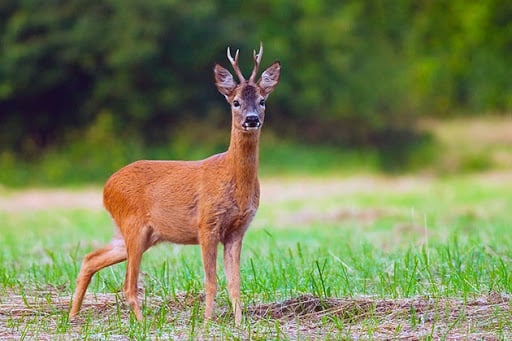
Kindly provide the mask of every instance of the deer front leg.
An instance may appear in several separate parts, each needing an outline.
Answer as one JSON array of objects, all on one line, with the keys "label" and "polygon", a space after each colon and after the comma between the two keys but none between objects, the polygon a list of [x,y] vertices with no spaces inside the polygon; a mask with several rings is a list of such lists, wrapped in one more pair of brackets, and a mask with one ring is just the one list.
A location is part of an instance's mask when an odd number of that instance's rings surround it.
[{"label": "deer front leg", "polygon": [[204,281],[206,298],[205,301],[205,320],[211,320],[213,315],[216,292],[217,288],[216,267],[217,250],[218,240],[213,238],[213,234],[207,232],[207,235],[200,238],[202,256],[204,271]]},{"label": "deer front leg", "polygon": [[235,319],[235,325],[240,325],[242,318],[242,314],[240,300],[240,259],[242,243],[242,236],[228,240],[224,245],[224,264],[228,288],[229,293],[232,305],[233,312]]}]

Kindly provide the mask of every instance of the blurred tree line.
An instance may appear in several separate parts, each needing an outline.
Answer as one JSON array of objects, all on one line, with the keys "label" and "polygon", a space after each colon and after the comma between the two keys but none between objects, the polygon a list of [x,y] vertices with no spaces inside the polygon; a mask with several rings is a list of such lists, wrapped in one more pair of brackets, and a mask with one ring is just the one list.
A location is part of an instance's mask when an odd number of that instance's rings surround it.
[{"label": "blurred tree line", "polygon": [[228,66],[225,51],[227,46],[240,49],[242,69],[248,73],[252,66],[252,51],[263,41],[265,49],[263,64],[268,65],[276,58],[283,64],[281,84],[270,100],[267,128],[286,136],[304,141],[346,146],[389,145],[393,148],[416,137],[416,124],[419,117],[492,112],[510,112],[512,108],[512,2],[505,0],[474,1],[462,0],[396,1],[360,0],[301,1],[279,0],[248,1],[110,0],[99,1],[77,0],[7,0],[0,2],[0,141],[1,150],[30,160],[46,149],[74,141],[98,138],[99,149],[117,141],[134,141],[143,146],[161,145],[183,134],[179,129],[193,121],[200,134],[189,131],[191,140],[204,137],[204,132],[221,129],[225,137],[230,118],[228,106],[214,88],[212,70],[215,62]]}]

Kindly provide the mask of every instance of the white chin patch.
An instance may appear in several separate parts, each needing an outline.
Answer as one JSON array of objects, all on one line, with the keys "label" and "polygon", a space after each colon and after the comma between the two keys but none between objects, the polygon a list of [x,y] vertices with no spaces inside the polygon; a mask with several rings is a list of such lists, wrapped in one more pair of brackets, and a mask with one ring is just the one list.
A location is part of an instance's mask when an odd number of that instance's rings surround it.
[{"label": "white chin patch", "polygon": [[261,126],[261,124],[256,125],[258,126],[248,126],[244,125],[243,127],[245,131],[251,131],[258,130]]}]

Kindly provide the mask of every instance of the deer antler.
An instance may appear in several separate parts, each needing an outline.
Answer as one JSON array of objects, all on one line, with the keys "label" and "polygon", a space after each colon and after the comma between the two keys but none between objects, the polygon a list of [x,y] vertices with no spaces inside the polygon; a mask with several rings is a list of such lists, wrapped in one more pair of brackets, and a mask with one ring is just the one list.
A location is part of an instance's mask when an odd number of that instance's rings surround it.
[{"label": "deer antler", "polygon": [[240,81],[241,82],[245,82],[245,79],[242,74],[238,65],[239,50],[237,48],[235,55],[235,59],[231,56],[230,47],[228,47],[227,50],[227,57],[230,62],[232,65],[234,70],[238,77]]},{"label": "deer antler", "polygon": [[255,50],[253,50],[254,66],[252,73],[249,79],[249,82],[255,82],[257,74],[260,64],[262,57],[263,51],[263,47],[262,42],[260,42],[260,46],[258,54],[257,55]]}]

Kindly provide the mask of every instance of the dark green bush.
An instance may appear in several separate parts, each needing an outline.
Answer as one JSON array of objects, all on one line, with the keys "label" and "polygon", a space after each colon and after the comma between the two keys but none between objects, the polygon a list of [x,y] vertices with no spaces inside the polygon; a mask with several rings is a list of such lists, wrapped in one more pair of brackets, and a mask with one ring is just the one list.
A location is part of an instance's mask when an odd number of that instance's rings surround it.
[{"label": "dark green bush", "polygon": [[[303,143],[341,148],[369,148],[381,152],[383,169],[403,168],[415,154],[414,147],[424,145],[424,138],[415,130],[418,117],[510,111],[512,107],[512,70],[509,66],[512,44],[512,3],[503,0],[479,1],[435,1],[421,2],[409,0],[386,2],[372,0],[326,1],[168,1],[108,0],[100,2],[69,0],[65,1],[4,1],[0,3],[0,159],[3,165],[21,162],[47,164],[48,176],[56,181],[66,168],[78,163],[85,170],[94,162],[105,163],[106,172],[140,152],[171,146],[176,156],[187,157],[191,146],[203,143],[196,137],[210,135],[203,147],[218,151],[225,140],[215,132],[229,121],[228,107],[213,85],[212,68],[216,61],[226,66],[225,47],[240,48],[242,69],[247,73],[252,66],[251,52],[263,40],[265,48],[263,64],[268,65],[275,59],[281,60],[283,67],[281,83],[269,101],[269,126],[277,135]],[[109,130],[103,138],[105,156],[86,154],[95,150],[94,132],[105,112],[110,116]],[[64,151],[74,160],[69,165],[58,157]],[[194,130],[208,132],[200,136]]]}]

